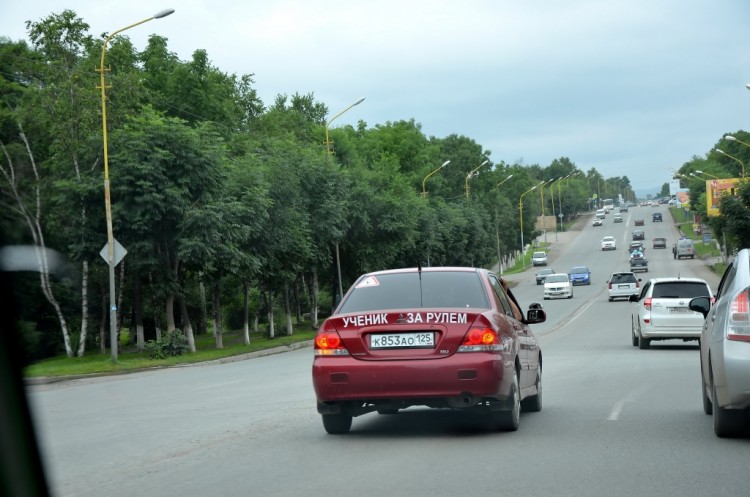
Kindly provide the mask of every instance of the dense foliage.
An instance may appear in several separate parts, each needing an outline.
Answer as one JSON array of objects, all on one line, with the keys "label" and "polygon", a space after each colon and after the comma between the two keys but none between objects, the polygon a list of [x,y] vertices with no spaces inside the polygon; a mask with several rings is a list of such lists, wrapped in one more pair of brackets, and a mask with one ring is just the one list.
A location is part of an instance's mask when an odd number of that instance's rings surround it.
[{"label": "dense foliage", "polygon": [[[117,269],[118,326],[129,328],[138,348],[178,328],[193,351],[193,321],[198,333],[213,332],[220,348],[222,325],[246,328],[263,326],[272,337],[278,328],[291,335],[295,321],[310,320],[316,327],[319,313],[329,312],[352,281],[364,271],[416,265],[457,265],[490,266],[511,261],[519,249],[539,234],[535,221],[543,210],[553,224],[560,213],[566,221],[593,207],[596,198],[635,198],[628,177],[604,178],[594,168],[584,172],[565,156],[546,166],[492,163],[489,151],[467,136],[427,137],[415,120],[326,128],[330,111],[311,94],[280,95],[267,106],[256,96],[251,75],[226,74],[213,66],[205,50],[196,50],[189,61],[178,60],[162,37],[152,36],[143,51],[137,51],[126,36],[119,35],[106,46],[106,108],[114,235],[129,252]],[[108,267],[98,254],[107,240],[102,184],[104,163],[99,64],[103,42],[88,35],[89,26],[69,10],[28,25],[30,44],[0,38],[0,145],[2,149],[2,227],[8,243],[54,247],[77,269],[38,285],[39,275],[18,275],[23,328],[28,330],[32,360],[61,350],[72,356],[98,345],[104,353],[108,338]],[[332,147],[327,151],[326,130]]]}]

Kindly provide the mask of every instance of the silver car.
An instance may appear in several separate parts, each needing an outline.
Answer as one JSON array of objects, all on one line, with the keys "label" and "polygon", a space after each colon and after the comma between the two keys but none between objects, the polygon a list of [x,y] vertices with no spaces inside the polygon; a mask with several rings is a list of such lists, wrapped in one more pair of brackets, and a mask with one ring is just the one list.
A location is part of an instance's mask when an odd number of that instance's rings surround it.
[{"label": "silver car", "polygon": [[734,258],[722,277],[713,306],[709,297],[694,298],[690,302],[689,309],[700,312],[706,317],[700,341],[700,353],[703,409],[706,414],[713,414],[713,425],[716,436],[729,437],[742,434],[743,430],[750,429],[750,249],[742,249]]}]

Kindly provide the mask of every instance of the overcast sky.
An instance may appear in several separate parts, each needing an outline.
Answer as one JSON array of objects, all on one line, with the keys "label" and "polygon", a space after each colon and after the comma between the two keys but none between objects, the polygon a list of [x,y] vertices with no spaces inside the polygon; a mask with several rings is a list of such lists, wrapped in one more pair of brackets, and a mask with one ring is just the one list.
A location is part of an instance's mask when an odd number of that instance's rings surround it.
[{"label": "overcast sky", "polygon": [[413,117],[427,136],[444,137],[454,133],[470,137],[489,151],[492,162],[548,165],[554,158],[567,157],[585,171],[595,166],[605,177],[627,175],[638,193],[651,193],[670,178],[669,168],[678,168],[695,155],[705,156],[724,133],[750,129],[750,35],[750,1],[746,0],[368,0],[187,0],[164,2],[93,0],[0,0],[0,34],[13,40],[26,39],[25,20],[37,20],[69,8],[90,25],[91,35],[111,32],[171,7],[177,10],[171,16],[133,28],[126,33],[140,51],[151,33],[167,37],[169,49],[182,60],[189,60],[196,49],[205,49],[214,66],[226,73],[253,74],[262,102],[270,105],[277,94],[311,93],[329,108],[329,118],[362,96],[367,100],[335,120],[334,127],[364,121],[369,127]]}]

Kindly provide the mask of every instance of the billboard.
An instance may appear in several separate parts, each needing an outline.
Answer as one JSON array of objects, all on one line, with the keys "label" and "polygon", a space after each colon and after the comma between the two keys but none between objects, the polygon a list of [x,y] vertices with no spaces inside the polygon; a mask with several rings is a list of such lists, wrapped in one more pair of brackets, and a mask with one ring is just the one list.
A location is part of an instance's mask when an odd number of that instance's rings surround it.
[{"label": "billboard", "polygon": [[741,178],[728,178],[726,179],[718,179],[706,180],[706,192],[707,212],[708,216],[719,216],[719,203],[722,197],[726,195],[736,195],[736,191]]},{"label": "billboard", "polygon": [[674,197],[681,188],[680,185],[680,181],[679,179],[675,180],[674,179],[669,182],[669,190],[670,196]]}]

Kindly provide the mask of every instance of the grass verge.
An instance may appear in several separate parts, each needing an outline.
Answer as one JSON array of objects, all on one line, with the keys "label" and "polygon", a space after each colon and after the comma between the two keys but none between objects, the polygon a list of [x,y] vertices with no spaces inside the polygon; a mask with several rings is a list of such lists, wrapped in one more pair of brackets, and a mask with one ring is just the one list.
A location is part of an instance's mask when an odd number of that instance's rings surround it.
[{"label": "grass verge", "polygon": [[197,352],[164,359],[151,359],[143,352],[136,351],[134,346],[125,347],[119,351],[117,363],[113,362],[108,352],[106,356],[97,351],[90,351],[82,358],[71,358],[60,356],[43,360],[28,366],[23,373],[27,378],[71,376],[104,373],[115,373],[141,370],[158,367],[164,367],[210,361],[264,350],[314,339],[316,332],[309,325],[304,329],[295,329],[293,336],[279,335],[272,339],[261,333],[251,333],[249,345],[244,345],[242,335],[238,332],[223,333],[224,349],[215,349],[215,338],[209,335],[195,336]]}]

